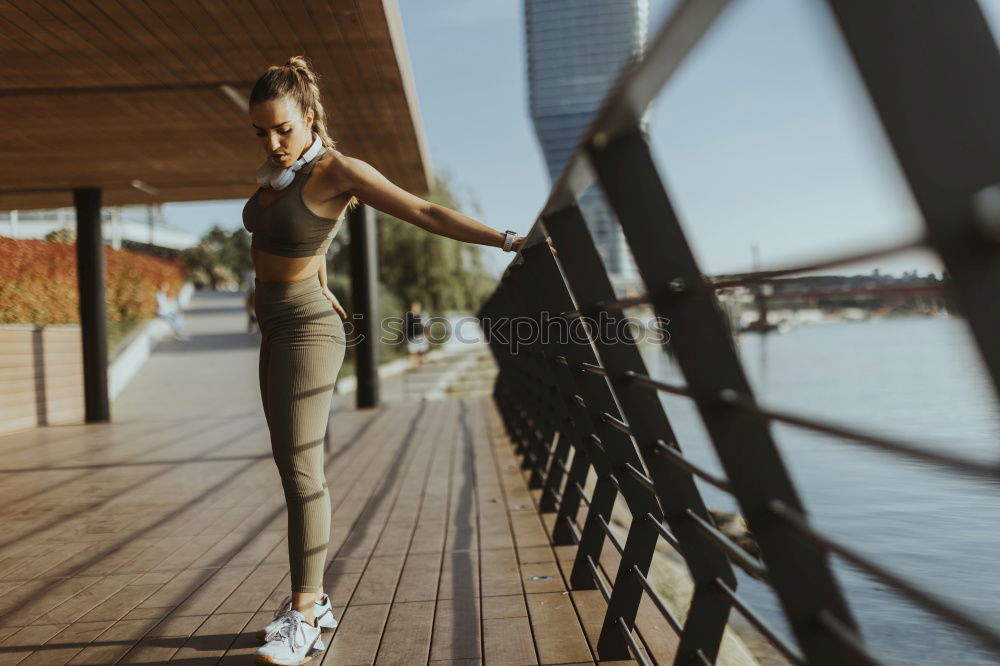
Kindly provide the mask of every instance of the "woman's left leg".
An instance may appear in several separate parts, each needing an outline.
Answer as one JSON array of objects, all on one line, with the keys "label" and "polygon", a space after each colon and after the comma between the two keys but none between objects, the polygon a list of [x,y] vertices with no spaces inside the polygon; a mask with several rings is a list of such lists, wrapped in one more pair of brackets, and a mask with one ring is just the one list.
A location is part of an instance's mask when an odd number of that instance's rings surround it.
[{"label": "woman's left leg", "polygon": [[319,293],[318,299],[296,307],[269,342],[266,372],[267,411],[274,459],[279,471],[288,509],[288,551],[293,593],[321,593],[330,532],[331,507],[324,467],[324,444],[332,397],[332,388],[345,356],[343,325],[339,316]]}]

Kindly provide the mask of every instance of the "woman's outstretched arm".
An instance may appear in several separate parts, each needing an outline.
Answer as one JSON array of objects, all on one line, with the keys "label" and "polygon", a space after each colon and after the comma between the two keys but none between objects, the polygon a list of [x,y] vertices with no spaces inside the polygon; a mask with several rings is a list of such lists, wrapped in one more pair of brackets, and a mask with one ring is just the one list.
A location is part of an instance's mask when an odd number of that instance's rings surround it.
[{"label": "woman's outstretched arm", "polygon": [[[371,165],[359,159],[340,155],[340,176],[348,186],[348,191],[362,202],[388,214],[415,225],[427,231],[459,241],[503,248],[504,233],[483,224],[474,219],[445,206],[429,202],[406,191],[393,183]],[[512,247],[512,251],[519,251],[524,237],[517,236]]]}]

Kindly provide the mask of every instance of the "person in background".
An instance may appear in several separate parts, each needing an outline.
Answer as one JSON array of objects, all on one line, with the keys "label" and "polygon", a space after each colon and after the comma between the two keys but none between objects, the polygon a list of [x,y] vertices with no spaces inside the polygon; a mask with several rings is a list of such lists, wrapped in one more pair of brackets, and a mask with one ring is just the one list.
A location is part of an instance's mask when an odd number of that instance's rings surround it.
[{"label": "person in background", "polygon": [[190,341],[191,338],[184,329],[183,319],[175,301],[169,297],[169,283],[165,281],[160,284],[160,288],[156,295],[157,305],[157,311],[156,316],[167,320],[173,329],[174,339],[182,341]]},{"label": "person in background", "polygon": [[411,368],[422,366],[425,361],[425,356],[429,348],[429,344],[424,334],[424,325],[421,313],[421,303],[417,300],[413,300],[409,311],[404,316],[404,332],[407,342],[410,364]]}]

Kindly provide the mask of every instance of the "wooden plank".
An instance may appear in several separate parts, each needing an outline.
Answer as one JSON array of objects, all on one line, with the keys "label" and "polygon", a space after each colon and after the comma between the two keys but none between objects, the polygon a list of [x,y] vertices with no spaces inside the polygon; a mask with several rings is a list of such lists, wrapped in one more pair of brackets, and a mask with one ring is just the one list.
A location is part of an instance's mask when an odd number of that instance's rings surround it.
[{"label": "wooden plank", "polygon": [[455,551],[445,552],[442,564],[438,589],[438,599],[475,598],[480,597],[479,570],[479,556],[474,549],[469,551]]},{"label": "wooden plank", "polygon": [[17,626],[33,622],[54,608],[88,588],[104,580],[99,576],[80,576],[54,582],[43,579],[26,582],[0,598],[0,626]]},{"label": "wooden plank", "polygon": [[370,558],[350,601],[350,605],[381,604],[391,603],[405,558],[401,556],[392,556],[381,558]]},{"label": "wooden plank", "polygon": [[485,663],[508,664],[512,666],[539,664],[538,659],[533,642],[526,640],[512,640],[512,637],[525,637],[531,635],[531,628],[529,617],[502,617],[483,620],[484,651]]},{"label": "wooden plank", "polygon": [[[364,627],[365,634],[361,639],[345,638],[346,629],[338,628],[327,656],[334,655],[334,664],[343,652],[363,654],[367,660],[374,659],[376,652],[369,653],[373,648],[380,649],[381,634],[378,641],[370,640],[378,628],[370,623],[382,619],[382,613],[358,615],[355,610],[373,606],[379,608],[385,607],[389,613],[392,607],[379,602],[393,600],[404,568],[405,558],[400,556],[373,557],[365,565],[365,569],[344,613],[344,621],[351,617],[370,620]],[[438,469],[432,463],[430,450],[421,450],[419,439],[423,441],[425,449],[429,449],[428,444],[435,444],[443,439],[437,425],[430,429],[425,426],[415,429],[422,432],[413,443],[417,455],[424,463],[408,470],[404,484],[391,509],[368,512],[374,522],[381,517],[393,521],[384,526],[374,552],[400,552],[398,547],[387,549],[381,545],[386,538],[397,540],[406,532],[402,526],[407,526],[410,533],[406,538],[407,543],[413,534],[413,522],[418,519],[418,513],[411,510],[412,501],[421,498],[424,478],[428,477],[428,471]],[[420,618],[407,614],[404,610],[394,616],[396,620],[390,633],[390,642],[385,645],[386,654],[397,653],[402,649],[392,636],[420,634]],[[360,563],[341,560],[340,570],[357,569]],[[433,560],[423,557],[423,571],[434,573]],[[421,422],[425,424],[447,422],[443,419],[425,415]],[[426,641],[423,646],[410,644],[404,647],[409,652],[426,650]],[[428,612],[425,636],[429,642],[429,618],[434,616]],[[403,497],[411,501],[399,501]],[[410,568],[411,574],[418,569]],[[426,567],[429,560],[432,566]]]},{"label": "wooden plank", "polygon": [[[548,538],[556,519],[555,513],[537,515],[535,508],[541,497],[540,491],[527,489],[527,474],[515,463],[507,468],[517,470],[517,474],[503,474],[505,490],[509,490],[508,498],[523,498],[526,491],[530,497],[531,509],[522,504],[516,504],[517,509],[511,512],[511,519],[515,524],[515,539],[519,536],[517,552],[529,602],[537,605],[538,595],[532,594],[532,585],[536,591],[567,595],[593,658],[597,656],[597,643],[608,606],[599,590],[569,590],[568,581],[577,550],[575,545],[552,547]],[[677,638],[655,623],[656,617],[650,616],[648,604],[641,604],[643,614],[632,634],[642,646],[641,632],[644,625],[650,633],[646,641],[654,645],[656,663],[672,663]],[[606,539],[600,559],[600,566],[607,580],[613,581],[620,558],[611,541]],[[516,459],[511,447],[503,447],[498,450],[498,458],[510,457]],[[549,641],[547,628],[539,635],[539,628],[533,620],[532,624],[538,640]],[[545,536],[546,545],[527,545],[539,542],[539,532]],[[581,511],[577,518],[577,526],[581,529],[585,512]],[[562,620],[571,624],[568,614]],[[633,659],[621,663],[636,663]],[[544,654],[540,643],[539,654]],[[532,577],[545,577],[533,581]],[[542,664],[548,657],[542,656]]]},{"label": "wooden plank", "polygon": [[167,663],[173,656],[187,641],[208,618],[204,615],[176,615],[165,618],[154,627],[139,640],[137,644],[127,651],[118,663],[134,664]]},{"label": "wooden plank", "polygon": [[[303,39],[314,47],[308,50],[316,68],[326,79],[334,81],[333,86],[342,98],[355,98],[371,94],[372,86],[357,71],[342,65],[348,58],[352,61],[365,56],[356,52],[344,37],[346,31],[351,31],[341,23],[353,21],[354,8],[345,6],[336,11],[326,3],[314,2],[295,2],[284,9],[292,24],[288,35]],[[376,144],[376,137],[372,132],[378,123],[373,117],[368,117],[367,110],[355,104],[327,104],[326,109],[330,126],[336,128],[347,125],[357,128],[356,135],[350,138],[347,148],[365,154],[373,154]],[[330,52],[343,42],[351,51],[338,53],[336,59]],[[392,107],[382,104],[387,112]]]},{"label": "wooden plank", "polygon": [[[498,438],[503,444],[492,449],[514,538],[519,587],[523,587],[531,631],[534,637],[537,663],[541,664],[573,662],[593,663],[594,656],[555,560],[546,530],[534,508],[534,503],[511,447],[503,438]],[[496,418],[495,409],[484,405],[487,430],[492,438],[497,431],[490,420]],[[513,657],[521,661],[530,655],[520,654]],[[507,622],[517,622],[517,617]]]},{"label": "wooden plank", "polygon": [[430,645],[430,660],[481,659],[480,586],[478,540],[473,537],[474,529],[478,521],[474,487],[474,442],[468,431],[467,401],[450,401],[456,412],[455,419],[464,417],[465,428],[456,427],[452,430],[455,434],[449,438],[450,469],[447,486],[447,524],[434,618],[434,629]]},{"label": "wooden plank", "polygon": [[66,663],[70,664],[91,665],[117,663],[121,656],[131,648],[133,644],[143,636],[157,624],[157,619],[139,619],[123,620],[115,623],[109,629],[98,636],[94,645],[88,646],[83,649],[73,658]]},{"label": "wooden plank", "polygon": [[[74,622],[81,618],[97,606],[109,599],[119,592],[135,578],[137,574],[115,574],[103,578],[72,596],[63,603],[33,621],[36,624],[47,624],[59,622]],[[146,597],[152,590],[145,590]]]},{"label": "wooden plank", "polygon": [[436,599],[441,566],[441,553],[411,553],[407,557],[395,594],[394,603],[404,603],[418,601],[432,601]]},{"label": "wooden plank", "polygon": [[263,604],[267,602],[269,595],[268,591],[272,590],[280,583],[284,581],[288,569],[287,565],[267,564],[260,564],[249,575],[244,578],[234,590],[217,608],[215,612],[231,614],[238,613],[254,613],[261,608]]},{"label": "wooden plank", "polygon": [[524,588],[526,594],[549,592],[562,592],[567,589],[559,569],[555,562],[543,562],[539,563],[523,563],[519,566]]},{"label": "wooden plank", "polygon": [[23,660],[19,662],[19,666],[50,666],[54,664],[64,664],[68,662],[84,649],[86,645],[92,642],[113,623],[109,621],[95,621],[91,622],[75,622],[56,634],[43,645],[43,649],[36,650]]},{"label": "wooden plank", "polygon": [[432,638],[430,656],[431,660],[481,659],[480,620],[479,599],[466,597],[457,597],[453,599],[439,599],[435,610],[434,621],[434,632]]},{"label": "wooden plank", "polygon": [[222,657],[229,649],[246,626],[249,620],[254,617],[254,613],[234,613],[216,612],[208,617],[180,647],[171,657],[171,661],[186,663],[206,663],[210,660]]},{"label": "wooden plank", "polygon": [[488,596],[482,598],[482,612],[484,620],[503,618],[520,617],[528,617],[525,598],[523,594],[514,594],[490,597]]},{"label": "wooden plank", "polygon": [[[230,666],[243,666],[251,661],[253,653],[261,646],[255,635],[258,628],[263,626],[273,619],[273,613],[269,611],[259,611],[251,616],[239,635],[234,637],[233,641],[216,664]],[[335,608],[335,612],[339,618],[340,614]]]},{"label": "wooden plank", "polygon": [[540,664],[560,664],[570,662],[593,662],[593,656],[569,595],[559,592],[547,592],[526,595],[527,603],[535,638]]},{"label": "wooden plank", "polygon": [[[340,663],[343,653],[361,656],[369,662],[384,650],[389,655],[428,653],[433,606],[421,617],[412,613],[421,601],[398,605],[413,606],[394,612],[396,595],[405,572],[408,555],[374,556],[379,552],[399,552],[405,549],[400,546],[388,548],[382,545],[387,538],[406,544],[411,543],[424,508],[424,483],[439,470],[438,443],[445,439],[442,430],[448,421],[439,413],[447,405],[435,405],[430,407],[413,432],[410,453],[414,458],[390,510],[369,512],[373,520],[378,516],[391,521],[384,525],[371,557],[365,562],[364,569],[344,611],[344,618],[353,617],[355,623],[362,623],[363,636],[356,638],[346,636],[345,624],[338,627],[324,663]],[[440,563],[440,552],[430,557],[425,553],[418,556],[417,566],[410,566],[405,589],[412,591],[426,585],[427,581],[436,579]],[[389,643],[383,643],[382,627],[377,626],[378,620],[388,624]],[[357,569],[360,563],[356,559],[340,565],[342,569]],[[379,612],[358,613],[354,611],[371,607],[378,608]],[[424,574],[418,581],[412,577],[416,574]],[[420,642],[413,642],[413,637],[422,637]],[[419,507],[418,511],[411,510],[414,503]]]},{"label": "wooden plank", "polygon": [[428,657],[435,612],[435,601],[416,601],[403,603],[395,600],[391,607],[387,624],[382,636],[375,663],[402,664],[426,663]]},{"label": "wooden plank", "polygon": [[381,638],[383,629],[390,610],[390,604],[351,605],[345,609],[332,641],[328,643],[328,648],[321,662],[322,666],[350,666],[373,663]]},{"label": "wooden plank", "polygon": [[35,651],[36,647],[45,643],[65,629],[69,625],[66,623],[58,624],[41,624],[22,627],[3,640],[0,646],[5,663],[15,664],[28,656]]},{"label": "wooden plank", "polygon": [[120,619],[137,606],[154,592],[161,587],[161,583],[148,583],[144,584],[128,584],[102,602],[93,607],[74,621],[79,622],[116,621]]}]

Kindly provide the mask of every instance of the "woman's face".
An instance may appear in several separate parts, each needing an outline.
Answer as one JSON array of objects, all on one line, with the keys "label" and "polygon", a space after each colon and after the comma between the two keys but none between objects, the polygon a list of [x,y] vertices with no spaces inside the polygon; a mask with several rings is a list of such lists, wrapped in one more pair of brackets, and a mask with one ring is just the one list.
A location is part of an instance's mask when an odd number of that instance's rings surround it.
[{"label": "woman's face", "polygon": [[292,99],[287,96],[251,105],[249,113],[253,126],[265,153],[278,167],[289,167],[312,144],[312,133],[313,113],[311,109],[304,117]]}]

